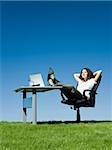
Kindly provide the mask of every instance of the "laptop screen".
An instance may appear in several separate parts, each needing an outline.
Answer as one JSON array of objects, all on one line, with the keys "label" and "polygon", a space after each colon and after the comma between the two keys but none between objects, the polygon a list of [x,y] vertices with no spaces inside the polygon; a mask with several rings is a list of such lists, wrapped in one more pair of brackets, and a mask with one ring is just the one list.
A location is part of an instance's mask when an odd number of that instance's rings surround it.
[{"label": "laptop screen", "polygon": [[30,80],[29,85],[32,86],[36,86],[45,87],[45,85],[41,74],[40,73],[38,74],[34,74],[30,75]]}]

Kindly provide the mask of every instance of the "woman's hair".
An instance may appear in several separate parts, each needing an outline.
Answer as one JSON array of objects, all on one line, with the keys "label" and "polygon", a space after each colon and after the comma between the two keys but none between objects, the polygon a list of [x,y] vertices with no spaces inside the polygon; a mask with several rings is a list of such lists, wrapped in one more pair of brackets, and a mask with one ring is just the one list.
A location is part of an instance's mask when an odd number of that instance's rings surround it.
[{"label": "woman's hair", "polygon": [[81,80],[85,80],[82,78],[82,71],[85,69],[87,71],[88,75],[87,76],[87,80],[93,78],[94,78],[93,72],[88,68],[83,68],[80,73],[79,79],[80,77]]}]

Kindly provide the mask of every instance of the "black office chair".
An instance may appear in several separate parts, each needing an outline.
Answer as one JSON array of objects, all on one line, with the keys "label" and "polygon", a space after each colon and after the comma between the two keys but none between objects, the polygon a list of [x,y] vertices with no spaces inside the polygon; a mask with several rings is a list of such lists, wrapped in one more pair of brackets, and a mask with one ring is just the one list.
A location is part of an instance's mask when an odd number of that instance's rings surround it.
[{"label": "black office chair", "polygon": [[[63,100],[61,102],[64,104],[71,105],[72,106],[71,109],[77,110],[77,122],[80,122],[80,109],[78,108],[83,107],[95,107],[95,98],[97,93],[96,92],[101,80],[102,76],[100,74],[99,80],[98,78],[97,84],[95,84],[91,90],[85,90],[83,93],[83,95],[81,100],[73,100],[75,101],[71,100],[65,99],[65,95],[64,95],[62,91],[61,94]],[[90,93],[90,98],[88,101],[85,95],[86,91],[89,91]],[[65,100],[65,104],[64,102]]]}]

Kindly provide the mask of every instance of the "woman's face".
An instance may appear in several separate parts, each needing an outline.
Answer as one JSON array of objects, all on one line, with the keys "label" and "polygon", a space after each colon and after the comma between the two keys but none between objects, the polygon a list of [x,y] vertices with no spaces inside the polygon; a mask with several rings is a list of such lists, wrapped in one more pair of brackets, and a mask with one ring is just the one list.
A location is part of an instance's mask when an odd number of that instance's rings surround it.
[{"label": "woman's face", "polygon": [[83,69],[81,74],[82,78],[86,81],[88,78],[88,73],[86,69]]}]

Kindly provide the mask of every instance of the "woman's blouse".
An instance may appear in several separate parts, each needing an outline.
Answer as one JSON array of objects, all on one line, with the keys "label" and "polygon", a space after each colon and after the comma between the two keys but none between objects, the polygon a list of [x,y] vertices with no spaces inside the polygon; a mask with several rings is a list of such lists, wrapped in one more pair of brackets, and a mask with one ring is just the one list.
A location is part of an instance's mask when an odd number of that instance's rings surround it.
[{"label": "woman's blouse", "polygon": [[[86,91],[87,89],[90,90],[93,88],[94,84],[96,84],[96,82],[94,78],[90,78],[92,79],[89,79],[86,81],[79,80],[78,83],[77,89],[82,95],[85,89]],[[90,97],[90,92],[88,91],[87,90],[85,94],[87,97],[88,100]]]}]

